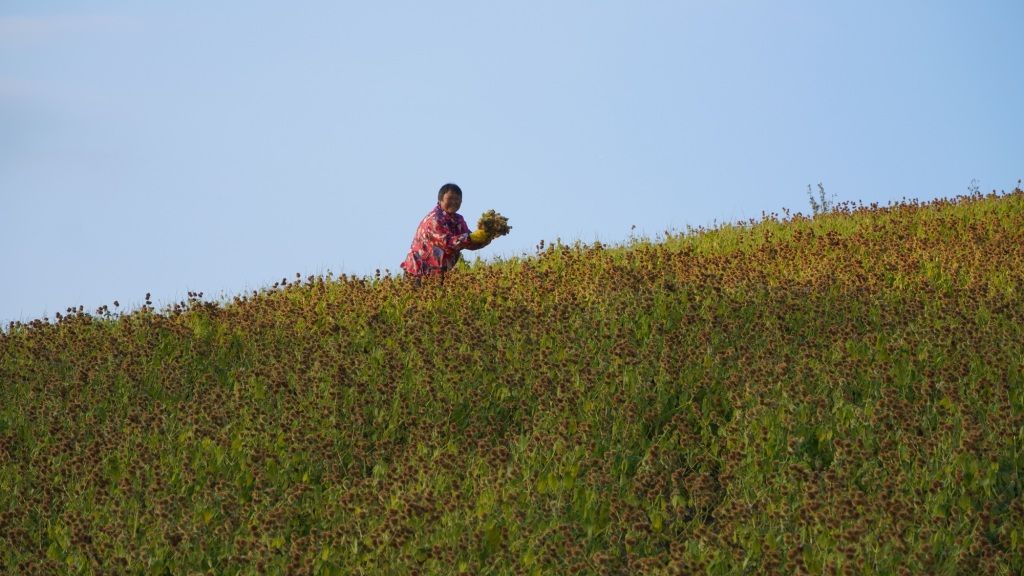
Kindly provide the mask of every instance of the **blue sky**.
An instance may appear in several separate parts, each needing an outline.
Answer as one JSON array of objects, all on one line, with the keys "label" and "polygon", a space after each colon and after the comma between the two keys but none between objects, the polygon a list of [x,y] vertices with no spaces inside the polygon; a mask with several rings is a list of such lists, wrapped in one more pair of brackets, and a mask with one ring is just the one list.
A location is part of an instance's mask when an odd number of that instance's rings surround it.
[{"label": "blue sky", "polygon": [[451,180],[466,191],[461,212],[470,223],[491,207],[508,216],[514,231],[477,254],[486,258],[531,252],[540,240],[624,242],[634,224],[642,234],[744,219],[787,208],[808,212],[807,185],[820,182],[839,200],[887,203],[905,197],[927,199],[964,193],[974,179],[983,190],[1011,189],[1024,174],[1024,50],[1019,41],[1024,9],[1023,1],[792,1],[326,2],[166,2],[5,0],[0,15],[0,321],[29,320],[73,306],[139,305],[148,291],[160,307],[198,290],[214,298],[262,288],[285,276],[398,270],[419,219],[435,204],[437,188]]}]

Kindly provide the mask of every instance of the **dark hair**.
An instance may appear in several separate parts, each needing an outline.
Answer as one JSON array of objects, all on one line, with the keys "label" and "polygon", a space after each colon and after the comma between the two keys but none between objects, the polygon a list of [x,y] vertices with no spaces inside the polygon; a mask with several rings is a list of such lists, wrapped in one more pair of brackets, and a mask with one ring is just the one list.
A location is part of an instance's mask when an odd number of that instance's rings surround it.
[{"label": "dark hair", "polygon": [[462,195],[462,191],[459,186],[453,183],[445,183],[440,189],[438,193],[438,201],[440,202],[443,198],[446,193],[451,192],[461,197]]}]

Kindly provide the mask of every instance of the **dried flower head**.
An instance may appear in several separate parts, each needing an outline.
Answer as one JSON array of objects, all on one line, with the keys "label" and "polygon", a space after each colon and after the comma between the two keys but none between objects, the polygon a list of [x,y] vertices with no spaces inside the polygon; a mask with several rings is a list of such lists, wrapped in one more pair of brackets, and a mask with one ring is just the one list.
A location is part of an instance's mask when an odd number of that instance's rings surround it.
[{"label": "dried flower head", "polygon": [[487,211],[482,214],[478,222],[478,228],[483,230],[488,233],[491,237],[497,237],[506,235],[512,230],[508,223],[508,219],[492,209]]}]

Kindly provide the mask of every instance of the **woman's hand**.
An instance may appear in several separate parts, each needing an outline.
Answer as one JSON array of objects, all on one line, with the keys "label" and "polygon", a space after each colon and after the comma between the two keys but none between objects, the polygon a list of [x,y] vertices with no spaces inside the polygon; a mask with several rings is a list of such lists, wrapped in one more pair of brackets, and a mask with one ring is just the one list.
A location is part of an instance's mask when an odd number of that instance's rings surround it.
[{"label": "woman's hand", "polygon": [[491,242],[492,238],[484,229],[478,229],[470,234],[470,238],[474,244],[480,247],[486,246]]}]

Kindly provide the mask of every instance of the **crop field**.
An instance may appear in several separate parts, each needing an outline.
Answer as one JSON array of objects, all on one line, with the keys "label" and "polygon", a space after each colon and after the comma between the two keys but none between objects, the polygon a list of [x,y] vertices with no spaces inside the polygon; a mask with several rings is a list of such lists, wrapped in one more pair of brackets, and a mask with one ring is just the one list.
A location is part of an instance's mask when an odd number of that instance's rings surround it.
[{"label": "crop field", "polygon": [[11,324],[0,331],[0,572],[15,574],[460,574],[1024,574],[1024,191],[1014,192],[882,206],[845,206],[816,217],[766,215],[763,219],[609,246],[555,243],[518,258],[467,264],[438,281],[416,285],[400,277],[296,277],[220,302],[198,296],[162,310],[70,309],[59,318]]}]

